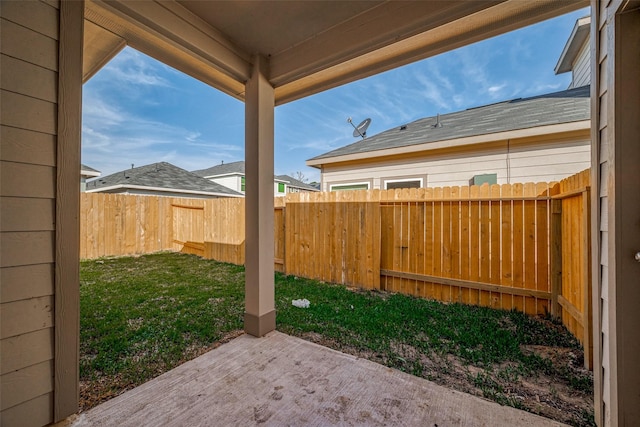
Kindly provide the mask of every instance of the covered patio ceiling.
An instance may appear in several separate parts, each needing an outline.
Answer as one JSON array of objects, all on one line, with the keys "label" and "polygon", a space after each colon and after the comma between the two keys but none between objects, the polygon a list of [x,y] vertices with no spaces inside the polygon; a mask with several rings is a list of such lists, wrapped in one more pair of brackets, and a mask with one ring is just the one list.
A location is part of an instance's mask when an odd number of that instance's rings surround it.
[{"label": "covered patio ceiling", "polygon": [[587,0],[537,0],[397,1],[382,0],[360,1],[211,1],[181,0],[151,1],[87,0],[85,12],[84,77],[85,82],[126,45],[130,46],[222,91],[241,100],[245,98],[245,85],[251,74],[253,58],[260,55],[268,59],[268,81],[275,89],[275,105],[288,102],[534,23],[587,6]]}]

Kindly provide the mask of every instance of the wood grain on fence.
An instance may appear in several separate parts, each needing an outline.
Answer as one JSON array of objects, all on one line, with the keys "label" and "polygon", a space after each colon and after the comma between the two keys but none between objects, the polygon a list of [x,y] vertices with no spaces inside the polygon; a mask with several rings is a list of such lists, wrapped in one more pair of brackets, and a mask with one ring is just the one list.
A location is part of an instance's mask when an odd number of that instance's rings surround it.
[{"label": "wood grain on fence", "polygon": [[377,198],[377,191],[369,193],[350,194],[334,192],[328,193],[298,193],[287,197],[284,215],[285,221],[285,273],[319,280],[367,288],[379,288],[380,273],[378,202],[370,200]]},{"label": "wood grain on fence", "polygon": [[80,259],[119,255],[133,255],[174,249],[173,238],[173,214],[171,204],[175,199],[146,196],[139,196],[115,194],[81,193],[80,225],[81,229]]},{"label": "wood grain on fence", "polygon": [[468,303],[507,309],[515,309],[532,314],[543,313],[548,309],[551,296],[549,282],[549,210],[553,185],[541,184],[492,185],[403,190],[389,190],[381,192],[380,212],[381,232],[381,283],[383,289],[452,302]]},{"label": "wood grain on fence", "polygon": [[590,174],[587,170],[563,180],[559,183],[560,193],[555,197],[562,202],[562,271],[561,290],[558,299],[558,304],[562,307],[561,316],[563,323],[571,333],[575,335],[583,344],[585,348],[585,365],[590,368],[592,364],[592,310],[591,306],[590,231]]}]

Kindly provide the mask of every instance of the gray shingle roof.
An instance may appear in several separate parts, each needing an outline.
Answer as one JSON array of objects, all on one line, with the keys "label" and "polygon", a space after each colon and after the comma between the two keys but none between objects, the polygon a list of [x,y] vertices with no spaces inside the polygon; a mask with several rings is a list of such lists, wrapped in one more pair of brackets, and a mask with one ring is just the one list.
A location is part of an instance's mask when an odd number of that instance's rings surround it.
[{"label": "gray shingle roof", "polygon": [[312,191],[317,191],[317,188],[314,187],[308,184],[298,180],[290,176],[286,175],[277,175],[276,174],[275,179],[288,182],[289,183],[293,186],[296,187],[306,189]]},{"label": "gray shingle roof", "polygon": [[120,185],[131,185],[147,187],[154,187],[178,191],[183,190],[197,191],[240,196],[241,194],[231,189],[213,182],[166,162],[161,162],[126,170],[93,180],[87,183],[87,190],[91,190]]},{"label": "gray shingle roof", "polygon": [[202,177],[207,177],[220,175],[224,175],[234,173],[239,173],[244,175],[245,171],[245,161],[237,161],[229,163],[217,165],[206,169],[192,171],[192,173]]},{"label": "gray shingle roof", "polygon": [[590,89],[588,85],[578,88],[527,98],[520,98],[446,114],[439,115],[442,127],[434,127],[437,117],[431,117],[420,119],[403,126],[394,128],[373,136],[315,157],[309,160],[325,159],[345,155],[427,143],[521,129],[586,120],[590,120]]}]

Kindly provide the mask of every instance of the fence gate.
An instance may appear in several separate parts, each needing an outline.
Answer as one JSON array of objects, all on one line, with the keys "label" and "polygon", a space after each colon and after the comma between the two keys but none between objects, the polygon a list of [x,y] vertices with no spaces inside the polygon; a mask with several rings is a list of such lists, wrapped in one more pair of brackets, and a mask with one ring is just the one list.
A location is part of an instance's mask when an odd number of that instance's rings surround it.
[{"label": "fence gate", "polygon": [[172,204],[173,241],[174,249],[181,252],[195,254],[200,256],[204,256],[204,205],[202,200],[196,200],[193,202],[186,202],[183,204]]}]

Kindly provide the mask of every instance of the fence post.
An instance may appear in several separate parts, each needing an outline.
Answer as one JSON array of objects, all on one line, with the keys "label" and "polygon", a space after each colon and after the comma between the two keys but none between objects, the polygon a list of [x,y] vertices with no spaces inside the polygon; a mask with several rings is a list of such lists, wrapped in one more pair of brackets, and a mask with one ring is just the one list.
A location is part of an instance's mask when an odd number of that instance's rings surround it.
[{"label": "fence post", "polygon": [[582,283],[583,289],[583,320],[584,336],[583,340],[584,348],[584,367],[592,371],[593,369],[593,316],[592,293],[591,258],[590,234],[591,230],[591,208],[590,187],[588,186],[582,194],[583,204],[583,219],[582,229],[583,240],[582,245],[584,249],[582,262],[583,274],[583,279]]},{"label": "fence post", "polygon": [[560,295],[562,290],[562,199],[551,199],[551,205],[550,262],[551,307],[551,315],[555,318],[560,318],[560,306],[558,302],[558,295]]}]

